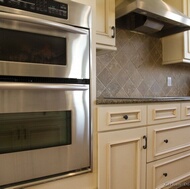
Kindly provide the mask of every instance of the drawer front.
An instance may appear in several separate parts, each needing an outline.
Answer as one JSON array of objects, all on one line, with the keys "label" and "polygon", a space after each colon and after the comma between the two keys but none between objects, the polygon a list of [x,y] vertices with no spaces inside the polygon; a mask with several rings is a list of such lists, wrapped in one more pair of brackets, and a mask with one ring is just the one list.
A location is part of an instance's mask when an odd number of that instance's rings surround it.
[{"label": "drawer front", "polygon": [[190,119],[190,102],[186,103],[182,103],[181,106],[181,118],[182,120],[189,119]]},{"label": "drawer front", "polygon": [[160,104],[148,105],[148,124],[153,124],[164,123],[169,122],[176,121],[180,120],[180,103],[163,103],[165,104]]},{"label": "drawer front", "polygon": [[154,162],[147,165],[147,189],[155,189],[170,188],[180,183],[181,182],[190,178],[190,152],[186,152],[177,155]]},{"label": "drawer front", "polygon": [[146,106],[141,105],[137,106],[129,106],[125,105],[123,106],[102,106],[97,108],[97,113],[98,131],[100,131],[113,130],[126,128],[130,128],[142,126],[146,125]]},{"label": "drawer front", "polygon": [[153,126],[148,127],[148,143],[147,160],[148,162],[171,155],[190,149],[190,122],[188,121],[180,121],[182,122],[177,122],[159,125]]}]

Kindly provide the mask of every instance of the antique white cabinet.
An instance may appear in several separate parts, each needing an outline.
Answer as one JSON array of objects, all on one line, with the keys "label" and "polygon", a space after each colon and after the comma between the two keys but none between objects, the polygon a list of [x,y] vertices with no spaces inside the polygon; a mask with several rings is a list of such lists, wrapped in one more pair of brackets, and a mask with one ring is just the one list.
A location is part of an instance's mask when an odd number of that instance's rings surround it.
[{"label": "antique white cabinet", "polygon": [[113,105],[98,105],[97,112],[98,149],[98,189],[124,189],[128,188],[133,189],[166,189],[179,187],[183,185],[182,183],[190,179],[190,139],[189,135],[190,131],[190,102],[187,101],[183,102],[166,102]]},{"label": "antique white cabinet", "polygon": [[147,149],[147,189],[163,189],[175,187],[179,188],[183,184],[180,184],[190,178],[190,139],[189,135],[190,131],[190,125],[189,118],[190,120],[189,108],[190,102],[179,102],[177,103],[166,103],[154,104],[148,105],[148,113],[147,136],[148,140]]},{"label": "antique white cabinet", "polygon": [[146,124],[146,108],[143,106],[106,106],[102,107],[98,107],[97,116],[98,114],[98,131],[99,129],[98,138],[98,189],[124,189],[128,188],[133,189],[145,189],[146,158],[146,127],[143,126]]},{"label": "antique white cabinet", "polygon": [[116,37],[115,18],[115,0],[96,0],[96,45],[97,49],[103,49],[114,50],[116,49],[115,45]]},{"label": "antique white cabinet", "polygon": [[[190,63],[190,31],[186,31],[181,33],[162,38],[163,52],[163,64],[185,63]],[[163,0],[167,3],[171,5],[188,16],[190,17],[190,1],[188,0]]]}]

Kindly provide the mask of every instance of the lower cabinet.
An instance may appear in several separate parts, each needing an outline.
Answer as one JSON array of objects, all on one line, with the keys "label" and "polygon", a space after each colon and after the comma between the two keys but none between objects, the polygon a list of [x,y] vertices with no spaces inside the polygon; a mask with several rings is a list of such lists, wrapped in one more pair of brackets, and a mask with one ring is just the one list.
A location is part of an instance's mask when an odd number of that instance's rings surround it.
[{"label": "lower cabinet", "polygon": [[142,126],[142,128],[122,130],[107,132],[103,132],[98,134],[98,179],[99,183],[98,189],[145,189],[146,164],[146,128]]},{"label": "lower cabinet", "polygon": [[99,106],[97,112],[98,148],[98,189],[177,189],[183,186],[190,186],[190,102],[175,102],[163,103],[147,103],[135,105],[134,104],[120,105],[111,105]]},{"label": "lower cabinet", "polygon": [[153,162],[147,164],[147,189],[155,189],[178,188],[181,186],[183,186],[182,182],[190,179],[190,152],[188,151],[183,153],[182,153],[166,158]]}]

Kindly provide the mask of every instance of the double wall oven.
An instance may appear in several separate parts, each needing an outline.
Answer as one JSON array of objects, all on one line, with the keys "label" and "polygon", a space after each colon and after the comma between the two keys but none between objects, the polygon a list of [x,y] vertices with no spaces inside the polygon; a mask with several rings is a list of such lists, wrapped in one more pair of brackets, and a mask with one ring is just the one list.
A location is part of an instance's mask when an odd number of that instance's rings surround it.
[{"label": "double wall oven", "polygon": [[66,0],[0,0],[0,188],[4,188],[28,182],[41,180],[51,178],[57,176],[68,176],[91,171],[91,141],[90,106],[90,61],[91,51],[90,38],[91,10],[89,6],[84,5]]}]

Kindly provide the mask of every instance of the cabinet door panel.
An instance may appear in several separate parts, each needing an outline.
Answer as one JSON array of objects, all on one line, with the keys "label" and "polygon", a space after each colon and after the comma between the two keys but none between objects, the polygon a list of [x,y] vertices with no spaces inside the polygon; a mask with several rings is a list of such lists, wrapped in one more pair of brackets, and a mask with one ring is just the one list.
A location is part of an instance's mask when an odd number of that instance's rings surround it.
[{"label": "cabinet door panel", "polygon": [[[163,53],[163,64],[167,64],[184,63],[190,63],[190,33],[189,31],[185,31],[187,32],[184,32],[169,36],[162,39]],[[164,0],[166,3],[177,9],[181,12],[188,16],[190,16],[190,4],[189,0]]]},{"label": "cabinet door panel", "polygon": [[133,189],[145,189],[145,177],[146,155],[146,150],[143,149],[143,137],[146,132],[146,128],[138,128],[138,129],[115,131],[113,132],[99,133],[98,140],[99,148],[99,155],[98,159],[99,163],[99,174],[98,172],[99,180],[99,189],[124,189],[128,188]]},{"label": "cabinet door panel", "polygon": [[115,28],[115,0],[96,0],[96,32],[97,34],[96,39],[96,43],[99,45],[111,46],[115,46],[115,37],[112,36],[114,36]]}]

